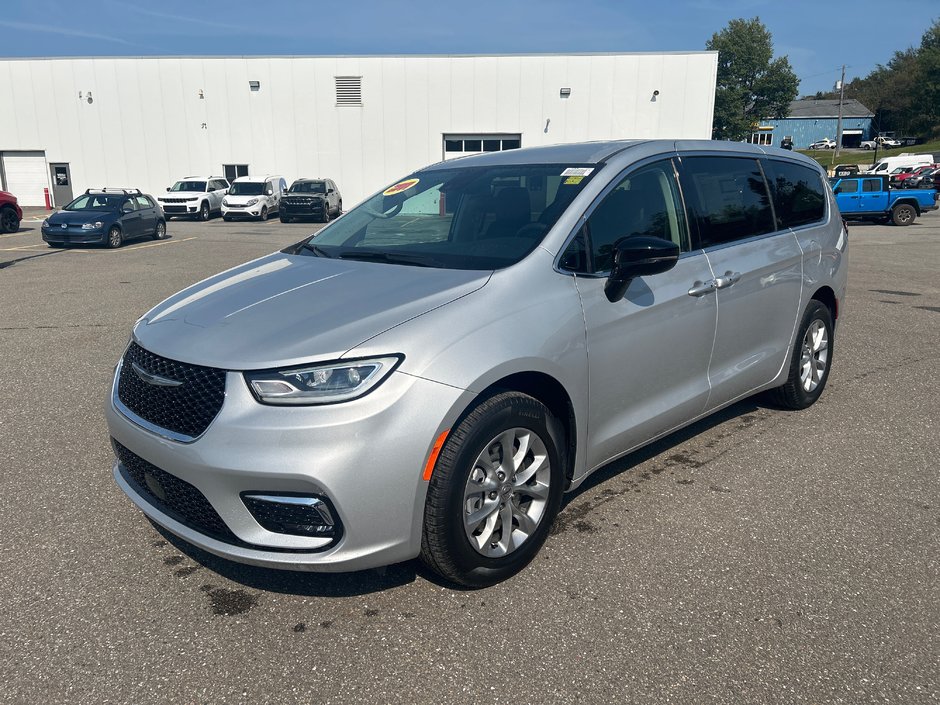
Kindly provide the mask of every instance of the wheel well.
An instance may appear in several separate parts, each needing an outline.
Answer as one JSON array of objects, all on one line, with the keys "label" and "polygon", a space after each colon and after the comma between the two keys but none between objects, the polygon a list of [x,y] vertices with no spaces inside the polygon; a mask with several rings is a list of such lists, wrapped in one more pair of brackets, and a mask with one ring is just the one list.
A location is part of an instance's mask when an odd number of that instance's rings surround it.
[{"label": "wheel well", "polygon": [[814,293],[812,298],[826,305],[832,315],[833,321],[835,321],[838,317],[838,306],[836,297],[834,292],[830,287],[826,286],[821,288]]},{"label": "wheel well", "polygon": [[566,478],[566,487],[573,477],[576,442],[576,429],[574,408],[568,393],[558,381],[549,375],[537,372],[524,372],[508,376],[497,381],[484,390],[465,411],[464,415],[477,405],[479,401],[500,392],[515,391],[534,397],[544,404],[560,422],[565,433],[564,448],[565,455],[564,462]]},{"label": "wheel well", "polygon": [[892,207],[892,210],[900,205],[908,205],[914,208],[917,215],[921,215],[920,205],[916,200],[912,199],[906,199],[896,201]]}]

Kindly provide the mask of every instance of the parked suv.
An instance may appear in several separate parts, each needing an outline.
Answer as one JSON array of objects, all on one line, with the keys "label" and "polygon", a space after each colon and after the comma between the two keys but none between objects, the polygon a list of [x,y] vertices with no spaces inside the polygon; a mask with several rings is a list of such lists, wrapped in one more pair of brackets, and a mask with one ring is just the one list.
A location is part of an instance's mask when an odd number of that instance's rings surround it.
[{"label": "parked suv", "polygon": [[0,191],[0,233],[14,233],[18,231],[20,223],[22,219],[22,211],[15,196],[7,191]]},{"label": "parked suv", "polygon": [[330,179],[299,179],[293,182],[288,192],[282,197],[280,205],[280,221],[289,223],[292,219],[313,218],[325,223],[333,217],[339,216],[342,211],[342,197],[334,182]]},{"label": "parked suv", "polygon": [[287,187],[286,180],[280,176],[272,176],[258,177],[246,176],[237,178],[232,182],[227,195],[222,199],[222,215],[224,220],[230,220],[236,218],[247,218],[264,220],[278,212],[281,198]]},{"label": "parked suv", "polygon": [[288,569],[347,571],[420,557],[447,580],[477,588],[506,578],[524,567],[542,547],[566,493],[614,459],[744,398],[768,390],[782,407],[801,410],[817,401],[827,382],[846,283],[846,232],[820,165],[800,154],[727,142],[659,140],[568,144],[488,153],[426,167],[394,183],[298,244],[221,273],[174,295],[140,318],[115,373],[107,417],[116,459],[113,470],[117,484],[154,523],[210,552],[246,563]]},{"label": "parked suv", "polygon": [[167,217],[178,216],[185,216],[205,221],[210,219],[211,215],[220,213],[224,196],[228,193],[229,183],[224,177],[212,176],[188,176],[167,188],[167,194],[156,197]]}]

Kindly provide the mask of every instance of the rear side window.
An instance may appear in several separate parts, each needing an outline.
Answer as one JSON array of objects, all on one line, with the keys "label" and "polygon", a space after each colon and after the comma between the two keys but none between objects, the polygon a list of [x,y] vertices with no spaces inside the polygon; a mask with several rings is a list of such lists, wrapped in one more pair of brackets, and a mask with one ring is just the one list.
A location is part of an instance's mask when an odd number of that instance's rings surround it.
[{"label": "rear side window", "polygon": [[680,172],[685,197],[698,238],[698,247],[705,248],[776,231],[769,195],[763,174],[756,159],[733,157],[684,157]]},{"label": "rear side window", "polygon": [[825,193],[820,173],[809,167],[791,162],[772,160],[764,160],[765,174],[773,192],[774,206],[779,228],[796,227],[820,221],[825,217]]},{"label": "rear side window", "polygon": [[882,181],[879,179],[865,179],[863,182],[863,192],[879,192],[883,190]]}]

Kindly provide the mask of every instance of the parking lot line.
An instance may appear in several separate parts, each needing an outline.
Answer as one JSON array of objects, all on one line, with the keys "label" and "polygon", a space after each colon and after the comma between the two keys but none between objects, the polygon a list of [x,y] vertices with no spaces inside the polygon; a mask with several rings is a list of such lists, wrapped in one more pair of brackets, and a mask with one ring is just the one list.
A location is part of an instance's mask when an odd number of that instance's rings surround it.
[{"label": "parking lot line", "polygon": [[197,239],[197,236],[191,236],[191,237],[180,239],[174,239],[127,247],[118,249],[114,252],[126,252],[141,249],[184,242],[187,241]]},{"label": "parking lot line", "polygon": [[21,251],[26,250],[31,248],[44,247],[45,243],[40,244],[32,243],[34,244],[24,245],[8,248],[4,248],[0,249],[0,251],[10,252],[17,251]]},{"label": "parking lot line", "polygon": [[8,234],[0,235],[0,239],[6,238],[17,237],[29,236],[31,233],[27,231],[25,232],[10,233]]}]

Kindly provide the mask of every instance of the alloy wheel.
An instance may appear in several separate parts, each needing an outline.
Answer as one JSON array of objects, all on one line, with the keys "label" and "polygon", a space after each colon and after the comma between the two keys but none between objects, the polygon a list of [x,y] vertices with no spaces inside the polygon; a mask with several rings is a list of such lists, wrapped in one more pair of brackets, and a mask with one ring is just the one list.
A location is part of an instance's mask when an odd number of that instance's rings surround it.
[{"label": "alloy wheel", "polygon": [[825,373],[828,364],[829,344],[828,332],[823,321],[816,319],[811,324],[807,330],[803,340],[800,364],[800,379],[804,391],[811,392],[815,390]]}]

